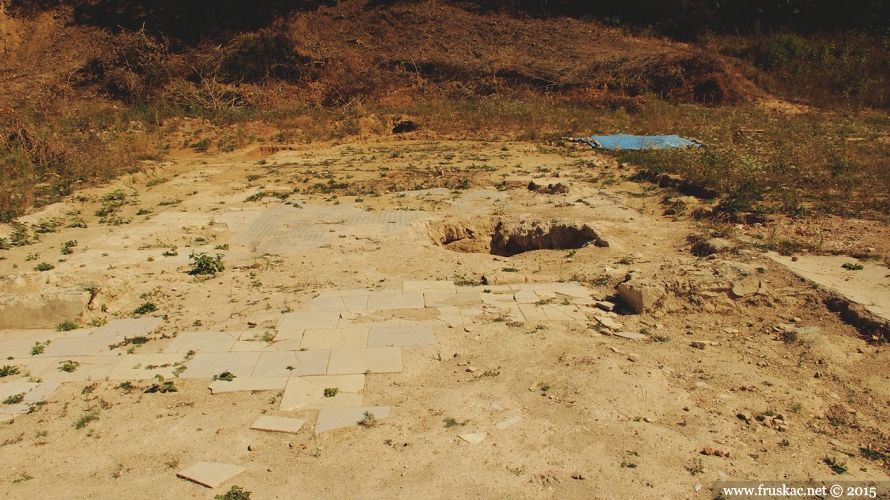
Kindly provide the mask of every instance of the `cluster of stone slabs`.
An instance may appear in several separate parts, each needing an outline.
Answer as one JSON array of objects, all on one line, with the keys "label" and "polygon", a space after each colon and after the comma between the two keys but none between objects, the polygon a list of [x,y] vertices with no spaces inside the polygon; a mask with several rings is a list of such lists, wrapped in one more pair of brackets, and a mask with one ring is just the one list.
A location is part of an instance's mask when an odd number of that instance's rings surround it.
[{"label": "cluster of stone slabs", "polygon": [[[314,433],[355,425],[369,412],[377,419],[388,417],[389,406],[364,407],[362,393],[366,374],[402,372],[402,346],[434,345],[433,327],[455,327],[476,322],[480,316],[496,317],[508,321],[586,321],[592,307],[566,303],[565,298],[591,299],[590,290],[575,284],[534,284],[458,287],[448,281],[405,281],[401,290],[358,290],[325,292],[312,300],[308,311],[281,314],[273,340],[265,342],[263,329],[249,329],[243,332],[182,332],[161,353],[127,354],[128,344],[112,349],[108,347],[154,331],[162,322],[161,318],[116,319],[90,332],[79,330],[71,332],[33,331],[8,332],[0,338],[0,355],[29,371],[34,382],[20,380],[0,383],[0,400],[24,392],[22,403],[0,406],[0,416],[27,412],[32,404],[42,401],[62,382],[97,379],[120,380],[149,380],[157,376],[199,379],[212,379],[226,372],[234,376],[233,380],[211,380],[211,393],[239,391],[284,390],[279,410],[320,410]],[[183,477],[211,487],[244,470],[236,466],[201,462],[179,474]],[[303,419],[264,416],[250,427],[258,430],[295,433],[306,423]],[[437,308],[438,318],[422,321],[380,318],[375,312]],[[60,370],[59,363],[70,360],[80,364],[71,373]],[[31,351],[36,342],[45,345],[42,353],[33,355]]]}]

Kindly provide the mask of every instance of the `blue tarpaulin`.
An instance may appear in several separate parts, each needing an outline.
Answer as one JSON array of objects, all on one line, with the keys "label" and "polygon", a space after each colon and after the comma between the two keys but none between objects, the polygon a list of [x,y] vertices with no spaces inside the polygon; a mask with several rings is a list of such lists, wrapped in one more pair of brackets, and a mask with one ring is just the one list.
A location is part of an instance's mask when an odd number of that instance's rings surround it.
[{"label": "blue tarpaulin", "polygon": [[683,138],[677,135],[639,136],[620,134],[606,136],[592,136],[588,138],[580,138],[572,139],[573,141],[586,143],[596,149],[617,150],[632,150],[665,149],[690,146],[695,147],[704,147],[702,143],[692,140]]}]

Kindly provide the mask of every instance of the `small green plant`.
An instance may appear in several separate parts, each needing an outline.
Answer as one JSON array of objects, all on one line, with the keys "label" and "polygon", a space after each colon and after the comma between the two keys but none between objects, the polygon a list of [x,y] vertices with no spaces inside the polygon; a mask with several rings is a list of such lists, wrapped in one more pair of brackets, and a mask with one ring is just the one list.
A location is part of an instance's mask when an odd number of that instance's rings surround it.
[{"label": "small green plant", "polygon": [[228,371],[224,371],[218,375],[214,375],[212,379],[214,381],[218,380],[230,382],[233,381],[236,376],[230,372]]},{"label": "small green plant", "polygon": [[70,373],[74,372],[80,365],[80,363],[76,361],[69,360],[66,360],[59,362],[60,365],[58,369],[63,372]]},{"label": "small green plant", "polygon": [[61,247],[61,253],[64,255],[68,255],[73,253],[73,252],[72,248],[77,246],[77,244],[78,244],[76,240],[70,240],[65,242],[64,242]]},{"label": "small green plant", "polygon": [[145,390],[145,393],[174,393],[179,391],[175,386],[172,380],[166,380],[162,375],[158,374],[154,378],[157,382],[152,384],[152,386]]},{"label": "small green plant", "polygon": [[42,343],[40,342],[35,342],[35,345],[31,349],[31,355],[34,356],[39,355],[44,353],[45,347],[49,345],[50,341],[49,340]]},{"label": "small green plant", "polygon": [[338,393],[339,389],[335,387],[331,388],[325,388],[324,391],[324,397],[329,398],[335,397]]},{"label": "small green plant", "polygon": [[790,442],[786,439],[783,439],[783,440],[779,442],[779,445],[783,447],[787,447],[790,446]]},{"label": "small green plant", "polygon": [[520,271],[517,268],[513,267],[505,267],[501,269],[503,270],[501,271],[506,272],[515,273]]},{"label": "small green plant", "polygon": [[217,250],[229,250],[229,245],[227,242],[226,244],[216,245],[215,248]]},{"label": "small green plant", "polygon": [[54,265],[45,262],[41,262],[33,268],[34,271],[43,272],[51,270],[55,268]]},{"label": "small green plant", "polygon": [[117,386],[114,388],[120,389],[126,393],[130,393],[136,389],[138,388],[129,381],[126,381],[121,383]]},{"label": "small green plant", "polygon": [[176,251],[176,247],[173,247],[172,249],[166,250],[162,253],[162,256],[167,257],[171,257],[178,256],[178,252]]},{"label": "small green plant", "polygon": [[368,428],[375,426],[378,422],[375,415],[369,411],[365,411],[362,420],[358,421],[358,425]]},{"label": "small green plant", "polygon": [[694,476],[700,474],[704,472],[704,466],[702,458],[697,458],[692,460],[690,464],[685,468]]},{"label": "small green plant", "polygon": [[138,316],[157,311],[157,307],[154,303],[150,302],[145,302],[138,307],[134,310],[133,314]]},{"label": "small green plant", "polygon": [[863,270],[864,268],[863,264],[847,262],[841,266],[845,269],[853,271],[859,270]]},{"label": "small green plant", "polygon": [[7,405],[13,405],[21,403],[24,399],[25,393],[20,393],[18,394],[11,395],[2,401],[2,404]]},{"label": "small green plant", "polygon": [[218,253],[215,258],[203,253],[197,255],[193,252],[189,257],[192,261],[193,268],[189,272],[190,275],[213,275],[224,270],[224,265],[221,260],[222,256]]},{"label": "small green plant", "polygon": [[545,383],[541,383],[541,391],[544,392],[548,392],[551,388],[551,386],[549,384]]},{"label": "small green plant", "polygon": [[12,376],[19,373],[19,369],[15,366],[7,365],[2,366],[4,367],[0,367],[0,378],[4,378],[8,376]]},{"label": "small green plant", "polygon": [[242,488],[234,484],[229,491],[224,494],[216,495],[213,500],[250,500],[251,492],[243,490]]},{"label": "small green plant", "polygon": [[98,411],[92,411],[86,413],[77,420],[74,425],[75,429],[81,429],[86,426],[91,422],[99,419]]},{"label": "small green plant", "polygon": [[834,457],[826,457],[822,461],[831,468],[834,473],[840,475],[848,472],[848,468],[846,462],[840,462]]},{"label": "small green plant", "polygon": [[455,274],[453,281],[456,286],[478,286],[483,284],[480,280],[475,280],[472,278],[468,278],[462,275]]},{"label": "small green plant", "polygon": [[80,327],[77,324],[69,320],[67,320],[60,323],[56,326],[56,331],[60,332],[76,330]]},{"label": "small green plant", "polygon": [[636,468],[639,466],[635,463],[624,461],[622,461],[620,467],[621,465],[621,468]]}]

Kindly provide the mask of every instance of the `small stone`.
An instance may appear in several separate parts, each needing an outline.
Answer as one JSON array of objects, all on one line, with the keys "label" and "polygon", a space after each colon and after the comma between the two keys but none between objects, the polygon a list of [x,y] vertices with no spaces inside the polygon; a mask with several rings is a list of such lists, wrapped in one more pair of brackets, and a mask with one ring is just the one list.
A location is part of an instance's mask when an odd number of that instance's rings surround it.
[{"label": "small stone", "polygon": [[701,483],[695,483],[693,486],[693,487],[696,493],[697,492],[701,490],[703,486]]},{"label": "small stone", "polygon": [[741,412],[737,414],[737,418],[738,418],[743,421],[750,422],[751,418],[750,414],[742,412]]},{"label": "small stone", "polygon": [[634,353],[630,353],[627,358],[629,361],[634,362],[638,362],[640,358],[639,357],[638,355]]},{"label": "small stone", "polygon": [[473,328],[468,326],[466,327],[464,327],[464,331],[468,333],[469,333],[473,331]]},{"label": "small stone", "polygon": [[610,312],[614,310],[615,306],[615,304],[611,302],[607,301],[598,301],[594,303],[595,307],[596,307]]},{"label": "small stone", "polygon": [[521,420],[521,416],[516,416],[505,421],[499,423],[494,426],[500,430],[504,430],[517,423]]},{"label": "small stone", "polygon": [[463,434],[458,437],[471,444],[477,444],[484,440],[487,437],[487,433],[470,433],[466,434]]},{"label": "small stone", "polygon": [[695,348],[700,349],[702,350],[706,348],[707,344],[707,342],[701,341],[693,341],[692,343],[691,341],[691,346]]},{"label": "small stone", "polygon": [[257,451],[261,447],[257,444],[251,443],[248,447],[248,451],[254,452],[252,451]]},{"label": "small stone", "polygon": [[470,366],[469,365],[466,369],[466,372],[473,373],[475,373],[478,369],[474,367]]}]

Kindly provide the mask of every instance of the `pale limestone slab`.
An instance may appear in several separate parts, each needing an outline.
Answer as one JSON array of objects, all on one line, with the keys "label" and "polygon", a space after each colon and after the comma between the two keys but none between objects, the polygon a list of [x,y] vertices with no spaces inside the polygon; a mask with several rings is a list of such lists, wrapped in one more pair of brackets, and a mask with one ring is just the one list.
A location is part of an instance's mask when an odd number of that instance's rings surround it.
[{"label": "pale limestone slab", "polygon": [[490,293],[505,292],[510,293],[512,290],[509,285],[479,285],[477,286],[465,286],[457,287],[457,292],[464,292],[473,291],[482,293],[486,294]]},{"label": "pale limestone slab", "polygon": [[356,425],[365,418],[365,411],[372,415],[377,421],[389,417],[390,406],[377,406],[375,407],[341,408],[331,409],[322,409],[319,414],[315,430],[315,434],[319,434],[326,431]]},{"label": "pale limestone slab", "polygon": [[352,290],[348,291],[348,296],[366,296],[370,295],[374,293],[372,290],[366,289],[359,289],[357,290]]},{"label": "pale limestone slab", "polygon": [[368,310],[384,310],[407,309],[420,309],[424,308],[424,298],[422,293],[402,294],[387,294],[380,293],[368,296],[368,301],[367,306]]},{"label": "pale limestone slab", "polygon": [[301,347],[311,350],[352,349],[368,347],[369,327],[361,325],[354,325],[343,328],[331,329],[313,329],[305,331],[301,343]]},{"label": "pale limestone slab", "polygon": [[464,323],[463,317],[459,315],[454,315],[450,314],[446,315],[443,314],[438,317],[439,320],[443,322],[450,327],[455,328],[462,326]]},{"label": "pale limestone slab", "polygon": [[25,414],[30,412],[30,405],[27,403],[17,403],[19,404],[7,405],[0,405],[0,413],[10,415]]},{"label": "pale limestone slab", "polygon": [[25,403],[33,403],[45,401],[46,398],[56,389],[62,384],[58,381],[53,381],[51,382],[43,382],[26,394],[23,401]]},{"label": "pale limestone slab", "polygon": [[0,423],[4,423],[13,419],[14,417],[14,415],[2,414],[0,414]]},{"label": "pale limestone slab", "polygon": [[31,349],[35,344],[35,342],[45,342],[46,340],[50,340],[50,337],[39,337],[39,340],[32,340],[32,338],[11,339],[0,341],[0,359],[6,360],[10,357],[14,358],[26,358],[31,357]]},{"label": "pale limestone slab", "polygon": [[330,297],[319,296],[312,300],[309,307],[309,312],[327,312],[334,311],[339,312],[347,309],[345,305],[342,297]]},{"label": "pale limestone slab", "polygon": [[371,328],[368,335],[367,347],[403,346],[408,345],[427,345],[434,344],[433,331],[431,326],[425,325],[418,325],[414,326],[394,326]]},{"label": "pale limestone slab", "polygon": [[483,304],[488,304],[501,305],[505,303],[515,303],[513,294],[506,294],[486,293],[482,293],[481,296],[481,300]]},{"label": "pale limestone slab", "polygon": [[527,289],[523,289],[516,292],[514,296],[515,301],[521,304],[533,304],[541,300],[535,292],[534,290]]},{"label": "pale limestone slab", "polygon": [[580,321],[587,321],[588,317],[574,305],[569,305],[555,304],[557,305],[550,305],[555,308],[564,314],[575,320]]},{"label": "pale limestone slab", "polygon": [[453,300],[452,298],[453,303],[460,306],[465,305],[477,304],[481,302],[481,293],[476,291],[463,291],[455,294]]},{"label": "pale limestone slab", "polygon": [[[140,354],[126,355],[111,369],[107,375],[109,379],[116,380],[146,380],[154,378],[157,374],[163,376],[165,379],[173,376],[173,371],[178,367],[174,364],[184,362],[184,356],[180,353],[158,353],[156,354]],[[155,367],[150,369],[151,365]]]},{"label": "pale limestone slab", "polygon": [[348,296],[343,298],[344,305],[349,312],[362,312],[367,311],[368,295],[360,295],[356,296]]},{"label": "pale limestone slab", "polygon": [[632,340],[643,340],[647,338],[646,335],[640,333],[634,332],[630,332],[618,331],[613,333],[613,335],[627,339]]},{"label": "pale limestone slab", "polygon": [[296,340],[298,345],[302,339],[305,329],[300,328],[296,328],[290,329],[285,330],[279,330],[275,337],[274,341]]},{"label": "pale limestone slab", "polygon": [[62,338],[54,340],[45,348],[43,354],[38,356],[55,357],[63,357],[93,355],[103,350],[108,350],[108,345],[112,343],[114,336],[96,336],[93,335],[84,337],[74,337]]},{"label": "pale limestone slab", "polygon": [[320,293],[319,297],[343,297],[349,295],[349,291],[343,290],[329,290]]},{"label": "pale limestone slab", "polygon": [[535,290],[527,289],[523,292],[531,292],[535,294],[540,300],[549,301],[556,299],[556,295],[554,292],[547,290],[540,290],[542,289]]},{"label": "pale limestone slab", "polygon": [[143,317],[134,319],[116,319],[108,321],[106,324],[96,329],[93,335],[108,336],[126,336],[130,337],[148,334],[163,323],[163,319],[156,317]]},{"label": "pale limestone slab", "polygon": [[4,400],[8,397],[23,393],[26,394],[33,390],[41,384],[37,382],[29,382],[25,380],[18,380],[16,381],[6,382],[0,383],[0,401]]},{"label": "pale limestone slab", "polygon": [[521,312],[528,321],[548,321],[548,318],[542,307],[532,304],[520,304],[519,308]]},{"label": "pale limestone slab", "polygon": [[335,328],[339,320],[339,312],[335,311],[322,311],[320,312],[307,312],[287,313],[283,315],[281,320],[278,325],[279,334],[289,332],[293,332],[298,330],[330,328]]},{"label": "pale limestone slab", "polygon": [[272,344],[262,341],[248,340],[239,340],[230,348],[229,352],[272,352],[276,351]]},{"label": "pale limestone slab", "polygon": [[471,444],[477,444],[484,440],[487,436],[487,433],[470,433],[466,434],[463,434],[458,437]]},{"label": "pale limestone slab", "polygon": [[424,292],[424,303],[426,308],[446,306],[453,304],[452,300],[456,294],[454,293],[430,292]]},{"label": "pale limestone slab", "polygon": [[361,406],[363,402],[363,396],[360,394],[347,393],[343,392],[338,392],[336,396],[332,397],[323,397],[307,404],[299,408],[304,410],[315,409],[338,408],[352,408]]},{"label": "pale limestone slab", "polygon": [[365,375],[361,374],[353,374],[349,375],[329,375],[311,376],[301,377],[305,380],[322,388],[337,388],[342,391],[353,393],[359,392],[363,389],[365,380]]},{"label": "pale limestone slab", "polygon": [[375,348],[340,350],[331,351],[327,374],[333,375],[342,374],[353,374],[370,372],[379,373],[402,372],[401,347],[375,347]]},{"label": "pale limestone slab", "polygon": [[506,429],[517,423],[521,420],[521,416],[516,416],[504,421],[499,423],[494,426],[498,429],[502,430]]},{"label": "pale limestone slab", "polygon": [[[238,377],[250,377],[260,357],[261,353],[253,352],[227,352],[223,353],[199,353],[186,363],[187,368],[179,377],[188,379],[201,378],[211,378],[227,371]],[[264,355],[272,353],[262,353]]]},{"label": "pale limestone slab", "polygon": [[437,309],[441,315],[460,315],[460,308],[456,306],[438,306]]},{"label": "pale limestone slab", "polygon": [[452,294],[456,293],[456,288],[453,281],[403,281],[403,291],[406,293],[419,293],[430,292],[447,293]]},{"label": "pale limestone slab", "polygon": [[262,353],[251,376],[258,377],[294,377],[304,375],[322,375],[326,373],[331,350],[315,350],[313,351],[273,352]]},{"label": "pale limestone slab", "polygon": [[240,466],[221,463],[200,462],[178,473],[177,477],[191,481],[210,488],[216,488],[229,479],[241,473],[247,469]]},{"label": "pale limestone slab", "polygon": [[304,419],[292,418],[267,415],[262,417],[257,421],[251,425],[250,429],[272,432],[277,432],[293,434],[298,433],[305,421]]},{"label": "pale limestone slab", "polygon": [[280,404],[279,409],[283,411],[292,411],[315,401],[323,397],[324,388],[307,381],[300,377],[291,377],[288,381],[282,398]]},{"label": "pale limestone slab", "polygon": [[548,304],[543,306],[542,310],[543,309],[549,321],[571,321],[574,319],[572,317],[564,313],[564,312],[550,304]]},{"label": "pale limestone slab", "polygon": [[[41,379],[45,382],[64,382],[103,379],[113,368],[113,367],[120,362],[120,356],[73,356],[69,357],[59,357],[57,363],[49,365],[37,374],[37,377]],[[73,372],[66,372],[59,370],[61,363],[68,360],[80,363]]]},{"label": "pale limestone slab", "polygon": [[303,338],[294,338],[296,339],[275,340],[270,346],[273,350],[277,352],[296,351],[300,350],[300,345]]},{"label": "pale limestone slab", "polygon": [[554,291],[557,294],[568,296],[581,299],[591,299],[592,295],[592,291],[582,286],[576,285],[568,285],[554,289]]},{"label": "pale limestone slab", "polygon": [[240,335],[240,333],[221,332],[182,332],[165,348],[164,353],[186,353],[190,351],[194,351],[198,353],[220,353],[227,352],[235,343]]},{"label": "pale limestone slab", "polygon": [[252,391],[279,390],[285,389],[288,379],[287,377],[237,377],[231,381],[218,380],[212,381],[209,387],[212,394],[231,392]]}]

